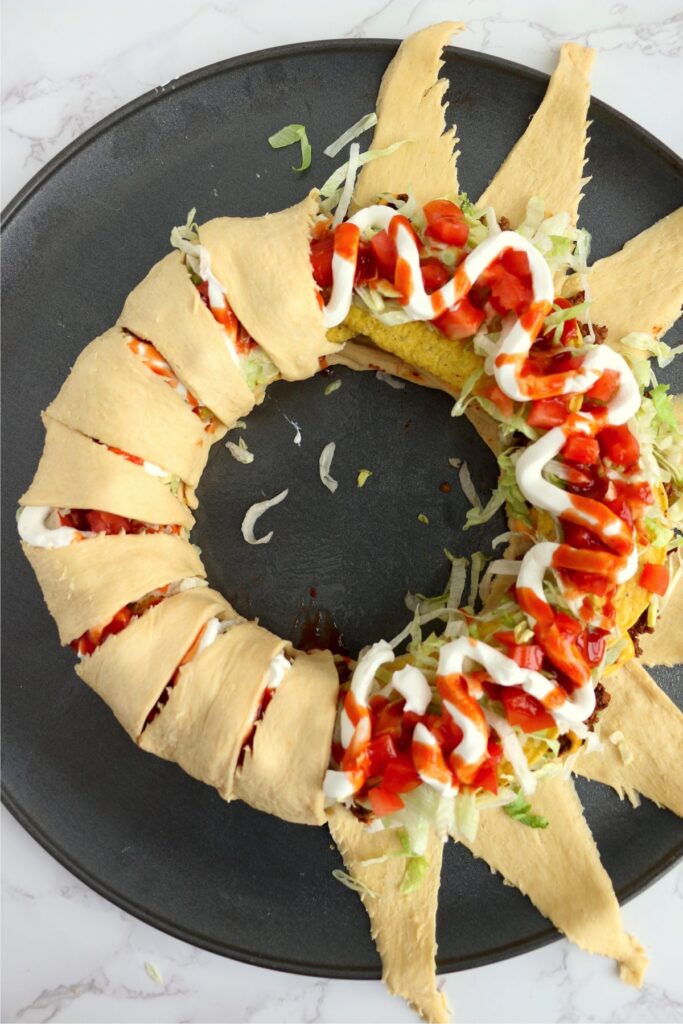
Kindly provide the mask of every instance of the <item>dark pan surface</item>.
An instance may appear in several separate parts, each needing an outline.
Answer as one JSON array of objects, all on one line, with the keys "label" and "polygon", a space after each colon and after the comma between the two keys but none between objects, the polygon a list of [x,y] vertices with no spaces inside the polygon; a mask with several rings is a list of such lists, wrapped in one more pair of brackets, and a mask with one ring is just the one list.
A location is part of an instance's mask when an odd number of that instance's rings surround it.
[{"label": "dark pan surface", "polygon": [[[82,347],[115,320],[127,292],[167,249],[169,230],[195,205],[201,220],[220,214],[258,214],[288,205],[325,179],[336,164],[321,155],[324,146],[374,105],[377,86],[396,44],[388,40],[298,45],[238,58],[199,71],[136,101],[86,133],[36,176],[5,213],[4,252],[3,498],[4,616],[3,786],[5,803],[44,847],[95,889],[144,920],[196,944],[256,964],[313,974],[366,978],[380,975],[361,903],[330,876],[339,861],[326,831],[292,827],[240,805],[225,806],[213,791],[132,746],[105,706],[75,678],[71,652],[63,651],[15,537],[16,499],[31,480],[43,443],[39,413],[53,397]],[[466,506],[446,459],[455,454],[468,460],[481,494],[494,484],[496,466],[466,421],[450,419],[448,398],[412,386],[397,392],[369,376],[334,370],[344,387],[325,398],[326,378],[275,387],[250,419],[246,436],[257,458],[251,466],[238,465],[217,445],[203,479],[195,540],[202,548],[211,579],[241,611],[288,635],[315,587],[318,605],[332,610],[351,651],[403,627],[405,589],[438,592],[446,578],[443,546],[463,554],[488,545],[503,523],[461,534]],[[592,109],[591,184],[581,209],[598,257],[608,253],[683,201],[680,166],[664,146],[597,101]],[[523,897],[451,843],[446,850],[439,916],[439,969],[448,971],[500,959],[552,940],[555,933]],[[543,96],[545,77],[505,62],[453,49],[447,55],[451,106],[461,135],[460,184],[474,196],[484,187]],[[620,898],[633,896],[675,860],[681,849],[681,822],[646,802],[636,813],[601,786],[578,783],[587,815]],[[246,506],[289,485],[290,497],[269,518],[276,537],[267,547],[247,547],[238,527]],[[289,122],[306,122],[316,157],[305,175],[291,173],[292,151],[271,151],[267,135]],[[341,483],[334,497],[321,487],[316,466],[321,448],[332,439],[338,446],[333,472]],[[295,448],[285,414],[302,425],[303,444]],[[363,491],[354,484],[360,467],[375,470]],[[438,485],[450,477],[454,491],[444,496]],[[669,690],[673,674],[656,674]]]}]

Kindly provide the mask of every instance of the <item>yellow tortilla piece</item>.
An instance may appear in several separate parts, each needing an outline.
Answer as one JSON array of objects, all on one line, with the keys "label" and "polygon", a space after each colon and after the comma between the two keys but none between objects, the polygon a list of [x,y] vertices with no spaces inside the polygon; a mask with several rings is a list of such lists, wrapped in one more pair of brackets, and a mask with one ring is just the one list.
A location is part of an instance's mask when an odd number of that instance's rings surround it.
[{"label": "yellow tortilla piece", "polygon": [[383,980],[391,993],[407,1000],[425,1020],[437,1024],[446,1024],[451,1017],[445,995],[437,989],[435,971],[436,941],[436,915],[441,869],[443,844],[432,831],[426,852],[428,868],[422,885],[412,893],[402,894],[399,889],[407,863],[405,857],[395,856],[379,864],[362,864],[363,861],[399,852],[401,845],[395,829],[371,833],[344,807],[336,806],[329,811],[329,827],[349,874],[371,891],[361,891],[360,896],[370,919],[372,936],[382,960]]},{"label": "yellow tortilla piece", "polygon": [[42,590],[48,609],[56,622],[62,644],[67,644],[88,630],[108,623],[120,609],[155,589],[183,578],[206,575],[196,548],[180,537],[166,534],[151,534],[121,535],[104,535],[74,543],[64,548],[42,549],[22,543],[22,547],[35,573]]},{"label": "yellow tortilla piece", "polygon": [[[683,747],[683,715],[638,662],[632,660],[610,675],[606,685],[612,698],[600,721],[600,733],[604,750],[590,753],[582,751],[573,769],[578,775],[612,786],[623,800],[625,794],[632,803],[638,803],[637,793],[683,817],[683,775],[680,770],[679,754]],[[608,738],[622,732],[624,746],[614,743]],[[634,757],[628,764],[629,753]]]},{"label": "yellow tortilla piece", "polygon": [[217,788],[226,801],[233,798],[234,776],[242,745],[251,730],[265,688],[268,668],[273,658],[286,647],[285,642],[254,623],[245,623],[233,627],[195,657],[182,670],[165,706],[142,734],[139,741],[142,748],[177,763],[190,775]]},{"label": "yellow tortilla piece", "polygon": [[[659,338],[671,327],[680,314],[683,297],[683,206],[632,239],[618,252],[597,262],[588,269],[587,280],[592,298],[590,312],[593,323],[608,327],[610,345],[617,346],[620,339],[632,332],[645,332]],[[574,274],[567,282],[565,293],[570,294],[584,287],[584,281],[575,280]]]},{"label": "yellow tortilla piece", "polygon": [[649,667],[657,665],[671,667],[683,662],[683,630],[680,625],[683,621],[683,553],[680,548],[677,553],[670,561],[671,581],[669,592],[662,598],[659,616],[653,634],[645,633],[640,636],[641,653],[639,660],[642,665]]},{"label": "yellow tortilla piece", "polygon": [[302,202],[288,209],[257,218],[217,218],[201,226],[199,232],[201,243],[210,251],[213,272],[226,289],[229,303],[243,326],[268,354],[286,380],[304,379],[318,372],[320,359],[335,349],[325,335],[322,313],[310,261],[310,239],[313,220],[318,208],[317,192],[312,191]]},{"label": "yellow tortilla piece", "polygon": [[234,796],[259,809],[288,821],[314,825],[324,824],[326,819],[323,804],[322,780],[329,761],[339,681],[332,654],[328,651],[317,651],[309,654],[297,651],[292,664],[267,707],[262,720],[257,724],[253,740],[235,777]]},{"label": "yellow tortilla piece", "polygon": [[32,483],[18,503],[23,506],[44,506],[58,508],[95,509],[155,524],[179,524],[188,529],[194,524],[194,518],[188,508],[172,494],[169,488],[161,479],[146,472],[143,467],[134,463],[53,419],[45,417],[46,433],[44,449]]},{"label": "yellow tortilla piece", "polygon": [[128,347],[125,333],[119,328],[113,328],[92,342],[82,351],[57,396],[46,411],[49,416],[90,437],[152,462],[193,486],[197,485],[208,456],[209,444],[201,421],[177,393],[159,376],[149,369]]},{"label": "yellow tortilla piece", "polygon": [[618,902],[585,818],[572,782],[559,776],[542,781],[532,800],[534,813],[547,817],[550,823],[546,829],[535,829],[521,824],[506,814],[501,807],[482,812],[476,840],[472,843],[461,839],[464,845],[528,897],[541,913],[573,942],[590,953],[598,953],[615,959],[620,965],[620,976],[626,982],[640,988],[647,964],[647,958],[641,945],[623,930]]},{"label": "yellow tortilla piece", "polygon": [[366,309],[352,305],[342,327],[333,329],[328,333],[333,340],[345,341],[349,337],[362,336],[368,338],[379,348],[392,353],[416,370],[433,375],[458,393],[469,375],[482,364],[482,359],[474,353],[472,346],[448,339],[435,328],[425,322],[417,321],[390,327],[381,323]]},{"label": "yellow tortilla piece", "polygon": [[442,22],[418,32],[403,41],[383,77],[377,99],[377,123],[370,149],[382,149],[401,140],[409,140],[392,154],[366,164],[359,173],[354,195],[354,203],[360,207],[371,205],[380,193],[412,193],[419,207],[434,199],[458,193],[454,126],[446,129],[444,96],[448,88],[448,80],[437,77],[443,65],[442,50],[452,36],[464,28],[463,22]]},{"label": "yellow tortilla piece", "polygon": [[514,229],[524,218],[528,200],[536,196],[544,199],[546,215],[569,211],[575,224],[583,187],[588,179],[583,177],[587,136],[587,114],[590,98],[590,74],[596,51],[573,43],[566,43],[561,46],[558,65],[550,79],[544,99],[524,132],[479,200],[477,206],[493,206],[498,217],[506,216]]},{"label": "yellow tortilla piece", "polygon": [[255,399],[226,344],[225,332],[204,303],[191,280],[181,252],[172,252],[154,266],[141,283],[128,296],[117,324],[143,340],[151,342],[171,366],[177,376],[199,400],[229,427],[239,418],[249,413],[255,404]]},{"label": "yellow tortilla piece", "polygon": [[217,591],[202,586],[166,598],[133,621],[120,633],[107,638],[95,651],[76,666],[76,672],[108,705],[121,725],[136,742],[139,738],[147,717],[169,684],[180,662],[194,642],[200,630],[211,617],[232,618],[237,614]]}]

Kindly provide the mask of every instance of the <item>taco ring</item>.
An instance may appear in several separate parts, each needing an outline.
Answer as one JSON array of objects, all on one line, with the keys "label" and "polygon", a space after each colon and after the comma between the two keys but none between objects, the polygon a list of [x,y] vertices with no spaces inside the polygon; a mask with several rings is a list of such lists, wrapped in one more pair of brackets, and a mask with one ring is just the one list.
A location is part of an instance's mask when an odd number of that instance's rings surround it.
[{"label": "taco ring", "polygon": [[[683,716],[633,659],[639,626],[650,628],[680,603],[672,514],[683,486],[674,404],[651,381],[648,356],[665,354],[660,338],[677,317],[683,296],[683,210],[672,214],[607,259],[586,267],[586,237],[576,225],[583,190],[591,50],[566,43],[540,110],[476,205],[458,196],[455,129],[446,129],[440,52],[461,24],[448,21],[404,41],[381,82],[372,150],[385,152],[322,198],[315,190],[291,209],[256,218],[223,218],[173,229],[174,248],[127,297],[117,324],[86,347],[45,414],[46,446],[33,482],[20,500],[19,534],[63,643],[78,651],[78,675],[105,700],[133,741],[232,798],[302,825],[328,823],[370,917],[388,985],[431,1021],[449,1019],[434,977],[435,921],[443,838],[449,833],[520,889],[574,942],[618,961],[623,979],[640,985],[647,960],[640,944],[622,929],[618,904],[585,821],[567,766],[637,799],[638,792],[682,813],[682,786],[650,752],[683,732]],[[201,558],[189,539],[198,486],[210,447],[258,403],[274,379],[302,380],[335,360],[356,369],[378,368],[451,393],[498,456],[503,474],[497,507],[507,504],[510,548],[484,578],[478,605],[461,609],[462,567],[455,559],[448,598],[434,613],[417,610],[407,655],[396,655],[397,642],[378,641],[351,667],[324,650],[305,653],[242,616],[206,584]],[[682,654],[670,637],[661,655],[647,637],[647,664],[679,662]],[[267,304],[250,272],[256,258],[271,283]],[[439,639],[423,638],[420,628],[434,618],[446,626]],[[578,852],[571,873],[559,871],[567,842]],[[597,721],[603,730],[603,753],[592,740]],[[651,270],[661,260],[668,265],[666,282]]]}]

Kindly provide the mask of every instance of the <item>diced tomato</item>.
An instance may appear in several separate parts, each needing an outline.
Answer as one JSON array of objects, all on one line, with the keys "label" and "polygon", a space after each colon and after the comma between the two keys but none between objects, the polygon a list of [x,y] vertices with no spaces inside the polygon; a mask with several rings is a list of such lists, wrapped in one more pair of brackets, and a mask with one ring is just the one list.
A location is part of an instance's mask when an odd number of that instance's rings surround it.
[{"label": "diced tomato", "polygon": [[555,613],[555,624],[558,630],[562,635],[575,638],[581,633],[581,625],[575,618],[564,612],[560,611]]},{"label": "diced tomato", "polygon": [[648,505],[653,503],[654,500],[651,487],[647,482],[642,481],[633,483],[626,481],[615,481],[614,485],[619,496],[632,503]]},{"label": "diced tomato", "polygon": [[139,531],[135,527],[141,528],[142,524],[132,522],[130,519],[112,513],[94,510],[88,510],[86,514],[89,529],[94,532],[109,534],[130,533]]},{"label": "diced tomato", "polygon": [[311,244],[311,264],[313,268],[313,276],[319,288],[332,288],[332,257],[334,253],[334,235],[330,231],[321,238],[314,238]]},{"label": "diced tomato", "polygon": [[491,290],[490,300],[495,310],[501,314],[512,311],[520,313],[529,306],[533,298],[533,291],[530,277],[526,279],[519,277],[505,268],[501,259],[490,265],[480,279],[490,286]]},{"label": "diced tomato", "polygon": [[382,781],[382,788],[391,793],[401,793],[408,792],[418,787],[421,782],[419,775],[416,771],[409,757],[402,755],[389,761],[384,771]]},{"label": "diced tomato", "polygon": [[369,764],[369,776],[381,775],[384,771],[387,763],[397,757],[397,750],[392,737],[388,734],[383,734],[371,740],[368,746]]},{"label": "diced tomato", "polygon": [[599,461],[600,455],[600,448],[596,439],[580,434],[572,434],[567,440],[563,448],[561,453],[564,458],[570,461],[584,465],[594,465]]},{"label": "diced tomato", "polygon": [[494,735],[490,735],[487,744],[487,751],[489,759],[493,761],[496,764],[502,760],[503,750],[502,745]]},{"label": "diced tomato", "polygon": [[427,225],[424,233],[428,237],[451,246],[460,247],[464,246],[468,238],[469,230],[464,215],[459,207],[447,200],[434,200],[423,207]]},{"label": "diced tomato", "polygon": [[512,630],[506,630],[504,631],[499,631],[494,634],[494,639],[507,646],[515,645],[517,641],[515,634]]},{"label": "diced tomato", "polygon": [[646,563],[641,574],[639,582],[642,587],[649,592],[661,596],[665,595],[669,582],[669,571],[666,565],[660,565],[652,563]]},{"label": "diced tomato", "polygon": [[602,456],[609,459],[617,465],[628,468],[638,461],[640,450],[638,442],[626,425],[619,426],[608,426],[602,429],[598,435],[598,439]]},{"label": "diced tomato", "polygon": [[395,274],[397,255],[397,251],[395,243],[386,230],[382,230],[372,237],[370,244],[376,265],[378,276],[387,280],[393,283]]},{"label": "diced tomato", "polygon": [[604,499],[605,505],[613,512],[623,520],[631,527],[635,524],[632,510],[627,499],[623,497],[619,496],[612,499]]},{"label": "diced tomato", "polygon": [[498,793],[498,779],[496,766],[493,761],[487,759],[479,768],[473,778],[471,784],[472,789],[483,788],[495,795]]},{"label": "diced tomato", "polygon": [[475,306],[465,297],[453,309],[449,309],[433,321],[434,325],[448,338],[455,340],[472,337],[477,331],[485,319],[485,314]]},{"label": "diced tomato", "polygon": [[603,660],[606,649],[606,639],[609,634],[607,630],[596,628],[582,631],[577,642],[578,646],[586,661],[591,667],[595,667]]},{"label": "diced tomato", "polygon": [[520,278],[531,277],[531,270],[527,254],[522,251],[509,248],[501,254],[500,261],[503,267],[510,273]]},{"label": "diced tomato", "polygon": [[599,597],[604,597],[614,587],[614,583],[606,576],[594,573],[577,570],[563,570],[562,575],[581,591],[592,594]]},{"label": "diced tomato", "polygon": [[520,688],[514,687],[507,689],[503,689],[502,698],[509,724],[519,726],[524,732],[529,733],[553,727],[555,723],[553,718],[540,702]]},{"label": "diced tomato", "polygon": [[620,376],[619,371],[609,369],[604,371],[600,377],[593,386],[587,393],[587,397],[593,400],[606,403],[610,401],[614,396],[619,386]]},{"label": "diced tomato", "polygon": [[520,667],[536,670],[540,670],[544,656],[543,648],[539,645],[535,644],[516,644],[510,648],[508,654]]},{"label": "diced tomato", "polygon": [[208,285],[208,281],[202,281],[196,286],[199,294],[202,300],[209,309]]},{"label": "diced tomato", "polygon": [[514,401],[500,389],[493,379],[478,388],[478,393],[492,401],[503,415],[507,418],[512,416],[514,412]]},{"label": "diced tomato", "polygon": [[369,701],[370,709],[377,715],[389,702],[388,698],[378,693],[372,696]]},{"label": "diced tomato", "polygon": [[608,551],[609,549],[604,545],[586,528],[570,522],[563,521],[564,542],[570,546],[576,548],[585,548],[591,550],[597,550]]},{"label": "diced tomato", "polygon": [[450,280],[451,274],[447,267],[437,257],[429,257],[421,261],[420,265],[423,282],[425,289],[429,294],[441,288]]},{"label": "diced tomato", "polygon": [[377,276],[377,270],[373,251],[370,243],[361,240],[359,243],[358,255],[354,280],[354,284],[358,285],[373,279]]},{"label": "diced tomato", "polygon": [[564,422],[568,414],[568,396],[559,396],[550,398],[536,400],[531,403],[531,407],[528,417],[529,426],[547,429],[560,425]]},{"label": "diced tomato", "polygon": [[368,798],[375,816],[380,817],[394,813],[404,808],[404,803],[398,795],[387,790],[380,786],[373,788],[368,791]]},{"label": "diced tomato", "polygon": [[403,710],[405,702],[402,699],[388,704],[379,711],[373,732],[375,736],[388,735],[396,739],[400,738],[402,730],[402,720]]}]

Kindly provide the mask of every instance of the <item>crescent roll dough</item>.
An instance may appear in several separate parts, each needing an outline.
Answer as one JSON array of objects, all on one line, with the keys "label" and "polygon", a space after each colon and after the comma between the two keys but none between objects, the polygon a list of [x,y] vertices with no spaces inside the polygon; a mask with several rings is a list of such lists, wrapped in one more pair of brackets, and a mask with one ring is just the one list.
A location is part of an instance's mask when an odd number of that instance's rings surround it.
[{"label": "crescent roll dough", "polygon": [[119,634],[109,637],[95,651],[76,666],[77,673],[109,706],[120,723],[134,741],[138,740],[150,712],[155,706],[202,627],[211,617],[234,618],[236,613],[220,594],[208,588],[198,587],[166,598],[132,622]]},{"label": "crescent roll dough", "polygon": [[[683,817],[683,777],[678,756],[683,749],[683,714],[658,686],[637,661],[630,661],[608,676],[606,682],[612,699],[600,720],[600,734],[603,744],[603,751],[581,752],[573,769],[578,775],[612,786],[621,797],[625,795],[635,804],[639,793]],[[621,733],[623,741],[612,742],[609,737]]]},{"label": "crescent roll dough", "polygon": [[144,731],[139,742],[144,749],[177,763],[190,775],[217,788],[227,801],[233,797],[233,780],[242,745],[252,728],[266,685],[268,668],[273,658],[286,647],[285,642],[254,623],[244,623],[219,636],[208,648],[198,654],[182,670],[165,706]]},{"label": "crescent roll dough", "polygon": [[464,23],[447,21],[429,27],[412,35],[403,41],[383,76],[377,100],[377,123],[370,149],[383,149],[396,142],[409,140],[389,156],[380,158],[365,165],[359,174],[354,195],[355,206],[369,206],[383,192],[413,194],[419,206],[437,198],[458,193],[454,127],[446,129],[444,96],[448,88],[448,80],[437,77],[443,65],[442,50],[452,36],[462,31]]},{"label": "crescent roll dough", "polygon": [[[592,299],[590,311],[593,322],[608,327],[610,344],[617,346],[620,339],[632,332],[645,332],[659,338],[670,328],[680,315],[683,298],[683,206],[632,239],[618,252],[597,262],[590,267],[586,276]],[[567,295],[585,287],[584,275],[568,278],[566,289]]]},{"label": "crescent roll dough", "polygon": [[148,534],[130,535],[104,535],[74,543],[66,547],[50,549],[36,548],[22,542],[22,547],[35,573],[42,590],[48,609],[56,622],[62,644],[67,644],[88,630],[109,622],[119,609],[161,586],[189,577],[205,577],[205,572],[196,548],[180,537],[166,534]]},{"label": "crescent roll dough", "polygon": [[142,466],[136,464],[55,420],[45,416],[46,434],[43,452],[34,478],[29,488],[19,500],[19,505],[61,508],[95,509],[154,524],[178,524],[188,529],[192,527],[194,518],[188,508],[172,494],[169,488],[161,479],[146,472]]},{"label": "crescent roll dough", "polygon": [[360,896],[370,919],[372,936],[382,960],[382,979],[391,993],[406,999],[425,1020],[437,1024],[446,1024],[451,1019],[445,995],[437,989],[435,973],[436,939],[436,915],[444,844],[431,832],[425,855],[429,864],[421,886],[411,893],[401,894],[400,885],[406,865],[405,857],[395,856],[376,864],[367,864],[363,861],[400,853],[402,847],[395,829],[371,833],[344,807],[336,806],[329,813],[329,827],[350,875],[367,887]]},{"label": "crescent roll dough", "polygon": [[246,750],[243,764],[236,772],[234,795],[254,807],[289,821],[315,825],[324,824],[326,819],[323,804],[322,780],[329,761],[335,717],[338,686],[338,676],[332,655],[328,650],[309,653],[297,652],[291,667],[277,689],[256,729],[250,748]]},{"label": "crescent roll dough", "polygon": [[225,333],[204,303],[191,280],[181,252],[172,252],[154,266],[141,283],[128,295],[118,324],[138,337],[151,342],[160,352],[189,390],[225,424],[230,427],[239,418],[249,413],[255,404],[255,399],[226,344]]},{"label": "crescent roll dough", "polygon": [[327,340],[310,261],[310,241],[313,218],[317,211],[317,193],[313,191],[302,202],[286,210],[255,218],[216,218],[199,227],[200,242],[210,251],[213,272],[226,289],[228,300],[235,314],[248,332],[262,347],[287,380],[299,380],[312,376],[319,368],[319,359],[338,348]]},{"label": "crescent roll dough", "polygon": [[493,206],[497,216],[506,216],[514,228],[523,220],[528,200],[536,195],[545,201],[546,215],[568,211],[576,223],[583,185],[590,179],[582,178],[587,140],[587,115],[590,98],[590,74],[596,51],[573,43],[566,43],[561,46],[559,61],[550,79],[545,96],[524,134],[516,144],[477,203],[478,206]]},{"label": "crescent roll dough", "polygon": [[482,813],[475,842],[460,841],[530,899],[537,909],[573,942],[587,951],[611,957],[620,964],[622,980],[640,987],[647,962],[643,949],[635,939],[623,930],[618,903],[610,879],[601,863],[599,854],[572,782],[559,776],[542,781],[533,799],[534,811],[548,818],[551,825],[545,829],[532,828],[519,823],[498,807]]},{"label": "crescent roll dough", "polygon": [[128,347],[125,332],[118,328],[113,328],[89,344],[81,353],[58,395],[46,411],[48,415],[68,426],[102,442],[152,462],[196,488],[208,456],[209,444],[201,420],[169,385],[145,365]]}]

